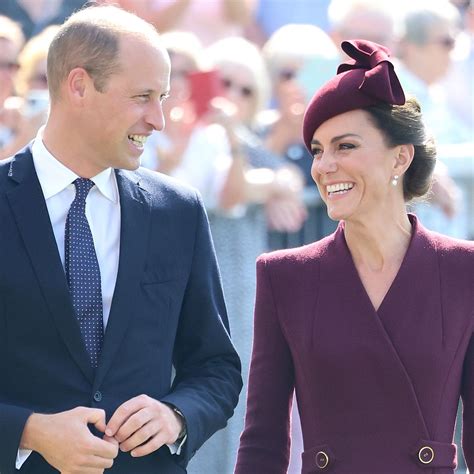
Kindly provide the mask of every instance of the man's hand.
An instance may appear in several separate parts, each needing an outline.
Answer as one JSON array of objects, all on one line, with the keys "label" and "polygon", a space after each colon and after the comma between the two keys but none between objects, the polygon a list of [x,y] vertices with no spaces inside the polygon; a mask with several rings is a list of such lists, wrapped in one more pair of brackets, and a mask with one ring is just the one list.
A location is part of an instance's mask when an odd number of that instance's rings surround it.
[{"label": "man's hand", "polygon": [[105,431],[107,440],[113,437],[118,441],[121,451],[130,452],[133,457],[145,456],[157,450],[165,444],[170,445],[175,443],[183,426],[183,421],[169,406],[145,395],[140,395],[125,402],[117,409],[108,423]]},{"label": "man's hand", "polygon": [[114,440],[103,440],[93,435],[88,428],[88,424],[93,424],[100,431],[105,432],[105,412],[100,409],[78,407],[68,411],[50,415],[32,414],[27,421],[20,444],[20,448],[33,450],[41,454],[50,465],[57,469],[63,474],[102,474],[104,470],[111,467],[114,459],[118,453],[118,443]]}]

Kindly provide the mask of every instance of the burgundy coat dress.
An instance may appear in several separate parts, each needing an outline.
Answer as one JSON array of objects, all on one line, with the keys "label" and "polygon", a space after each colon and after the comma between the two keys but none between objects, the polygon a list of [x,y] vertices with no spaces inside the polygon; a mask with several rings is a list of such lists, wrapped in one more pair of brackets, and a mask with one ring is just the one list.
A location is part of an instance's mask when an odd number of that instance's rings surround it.
[{"label": "burgundy coat dress", "polygon": [[474,473],[474,243],[452,239],[428,231],[411,215],[413,236],[399,271],[379,309],[375,311],[359,277],[344,237],[344,223],[340,224],[336,232],[323,240],[301,248],[276,252],[260,257],[257,264],[258,278],[255,317],[255,336],[250,375],[245,429],[241,439],[235,474],[286,474],[289,455],[289,416],[293,390],[296,390],[304,442],[302,473],[362,474],[453,474],[456,463],[456,449],[452,441],[459,396],[464,400],[463,449],[470,471]]}]

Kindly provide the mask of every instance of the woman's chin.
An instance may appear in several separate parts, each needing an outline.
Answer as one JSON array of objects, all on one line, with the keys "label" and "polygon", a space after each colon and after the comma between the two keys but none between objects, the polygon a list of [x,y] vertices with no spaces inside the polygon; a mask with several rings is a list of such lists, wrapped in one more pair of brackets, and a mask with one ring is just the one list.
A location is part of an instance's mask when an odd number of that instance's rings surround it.
[{"label": "woman's chin", "polygon": [[342,212],[340,209],[336,209],[328,207],[327,210],[328,217],[332,220],[337,221],[345,220],[347,216],[347,213]]}]

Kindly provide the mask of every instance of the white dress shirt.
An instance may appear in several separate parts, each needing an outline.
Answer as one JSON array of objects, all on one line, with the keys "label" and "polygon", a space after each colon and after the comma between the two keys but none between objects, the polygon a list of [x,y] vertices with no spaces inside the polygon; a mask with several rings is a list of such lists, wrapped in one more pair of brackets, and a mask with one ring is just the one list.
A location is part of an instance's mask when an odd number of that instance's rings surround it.
[{"label": "white dress shirt", "polygon": [[[101,275],[101,284],[103,304],[103,321],[105,330],[108,320],[117,276],[119,261],[121,219],[119,193],[115,174],[112,168],[108,168],[90,179],[96,184],[90,190],[86,200],[86,207],[85,211],[92,235]],[[75,195],[75,187],[73,183],[79,176],[61,163],[47,150],[42,140],[43,127],[38,133],[32,146],[33,161],[46,204],[62,264],[65,265],[65,251],[64,247],[66,218]],[[30,454],[31,450],[19,449],[16,462],[16,469],[20,469]],[[179,454],[186,437],[182,442],[178,444],[168,445],[172,454]]]}]

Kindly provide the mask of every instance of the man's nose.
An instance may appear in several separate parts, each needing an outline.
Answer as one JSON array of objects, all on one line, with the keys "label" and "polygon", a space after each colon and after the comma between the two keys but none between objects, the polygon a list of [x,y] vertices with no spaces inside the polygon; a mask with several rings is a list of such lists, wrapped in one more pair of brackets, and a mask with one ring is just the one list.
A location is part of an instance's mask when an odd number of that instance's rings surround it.
[{"label": "man's nose", "polygon": [[160,131],[164,130],[165,122],[162,105],[161,101],[151,102],[147,113],[146,120],[155,130]]}]

